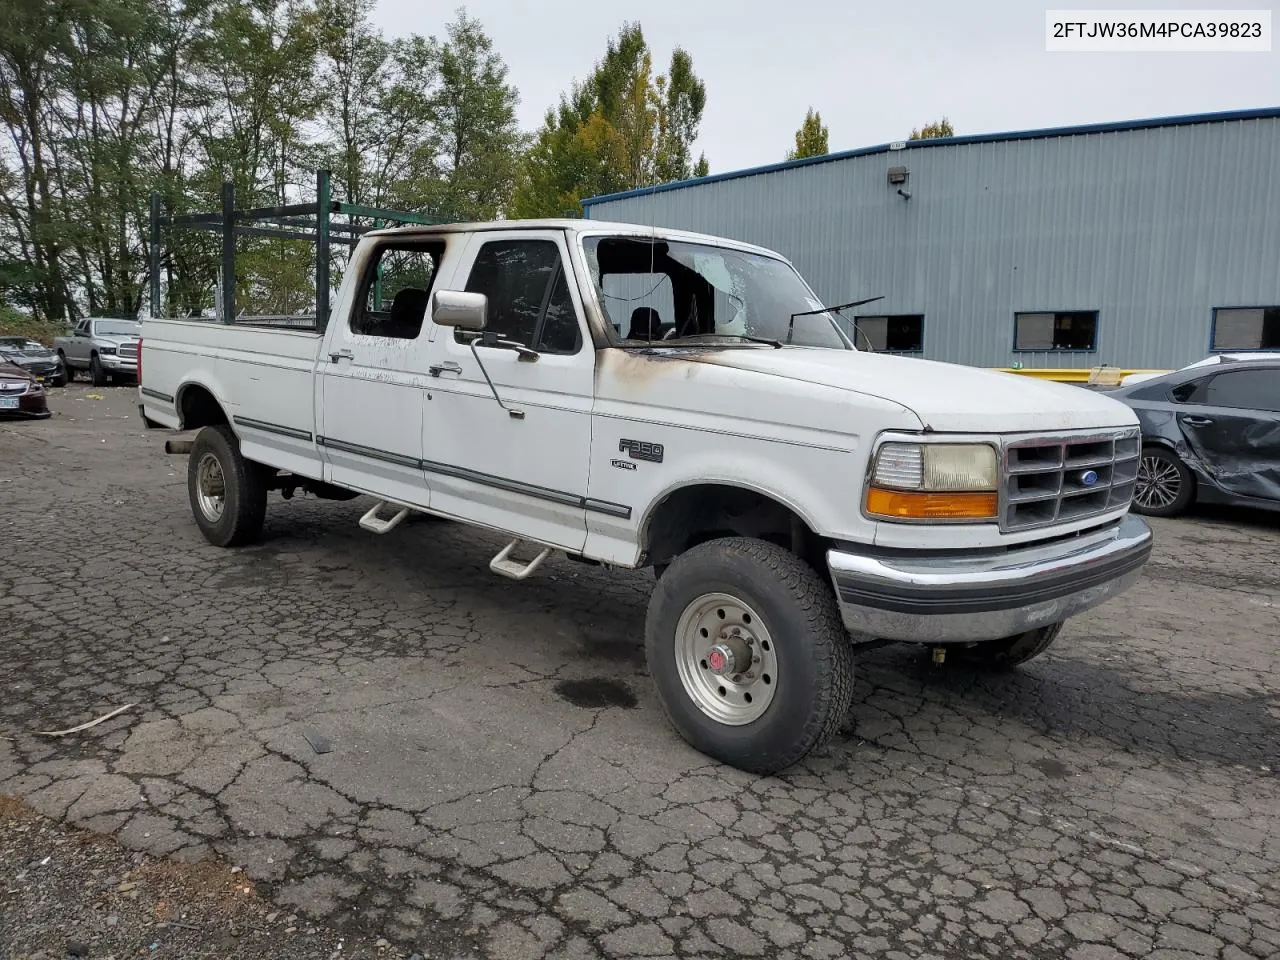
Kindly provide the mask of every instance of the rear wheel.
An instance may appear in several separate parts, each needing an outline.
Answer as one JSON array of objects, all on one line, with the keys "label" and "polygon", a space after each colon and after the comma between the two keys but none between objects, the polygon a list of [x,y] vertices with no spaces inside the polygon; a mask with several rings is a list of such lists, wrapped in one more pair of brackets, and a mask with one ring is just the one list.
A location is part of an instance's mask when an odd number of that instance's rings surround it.
[{"label": "rear wheel", "polygon": [[1029,661],[1045,652],[1057,639],[1063,626],[1063,621],[1009,637],[983,641],[958,648],[955,652],[956,658],[967,662],[995,668],[1010,668]]},{"label": "rear wheel", "polygon": [[237,546],[255,541],[260,536],[264,521],[267,496],[268,470],[260,464],[245,459],[240,453],[238,440],[227,425],[201,428],[192,445],[188,469],[188,487],[193,516],[205,537],[215,545],[223,547]]},{"label": "rear wheel", "polygon": [[830,586],[810,567],[783,547],[757,539],[727,538],[700,544],[673,560],[663,572],[650,601],[646,623],[646,654],[662,705],[677,732],[696,749],[720,761],[754,773],[770,774],[795,764],[834,733],[847,714],[852,692],[853,668],[852,649],[842,625]]},{"label": "rear wheel", "polygon": [[1194,499],[1195,489],[1194,477],[1184,463],[1172,452],[1159,447],[1145,447],[1142,452],[1137,475],[1133,503],[1134,511],[1141,514],[1162,517],[1170,517],[1183,513]]},{"label": "rear wheel", "polygon": [[75,378],[75,370],[68,362],[64,354],[60,351],[58,355],[60,366],[64,380],[64,384],[73,382]]}]

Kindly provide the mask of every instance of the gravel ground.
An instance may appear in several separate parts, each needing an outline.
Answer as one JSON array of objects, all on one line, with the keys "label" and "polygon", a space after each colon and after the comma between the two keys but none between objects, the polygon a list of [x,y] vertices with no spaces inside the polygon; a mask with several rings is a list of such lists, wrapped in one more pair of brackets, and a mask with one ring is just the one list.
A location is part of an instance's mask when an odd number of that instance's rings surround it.
[{"label": "gravel ground", "polygon": [[276,908],[259,896],[255,884],[240,871],[213,857],[193,863],[131,851],[111,839],[50,820],[11,798],[0,797],[0,957],[4,960],[41,960],[70,957],[116,960],[137,956],[252,960],[313,960],[317,958],[400,958],[406,955],[368,938],[344,936]]}]

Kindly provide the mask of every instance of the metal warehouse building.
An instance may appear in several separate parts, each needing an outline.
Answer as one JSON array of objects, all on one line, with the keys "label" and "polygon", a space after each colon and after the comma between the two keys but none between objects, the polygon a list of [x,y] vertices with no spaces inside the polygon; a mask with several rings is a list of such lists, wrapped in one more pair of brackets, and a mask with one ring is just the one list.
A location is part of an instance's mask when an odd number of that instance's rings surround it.
[{"label": "metal warehouse building", "polygon": [[859,345],[979,366],[1168,368],[1183,365],[1214,351],[1280,349],[1280,108],[888,144],[600,197],[585,201],[587,217],[695,230],[761,244],[788,256],[827,304],[884,294],[886,298],[859,310]]}]

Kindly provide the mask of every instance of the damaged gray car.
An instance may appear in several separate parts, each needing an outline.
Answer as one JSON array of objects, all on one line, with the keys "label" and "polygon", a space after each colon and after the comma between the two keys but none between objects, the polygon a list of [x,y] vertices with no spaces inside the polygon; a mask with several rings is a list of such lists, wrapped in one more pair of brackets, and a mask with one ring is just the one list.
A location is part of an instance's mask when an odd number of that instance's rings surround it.
[{"label": "damaged gray car", "polygon": [[1133,407],[1141,423],[1143,446],[1133,504],[1134,512],[1165,517],[1181,514],[1194,502],[1231,504],[1280,511],[1280,359],[1225,359],[1211,366],[1195,366],[1110,391],[1108,395]]}]

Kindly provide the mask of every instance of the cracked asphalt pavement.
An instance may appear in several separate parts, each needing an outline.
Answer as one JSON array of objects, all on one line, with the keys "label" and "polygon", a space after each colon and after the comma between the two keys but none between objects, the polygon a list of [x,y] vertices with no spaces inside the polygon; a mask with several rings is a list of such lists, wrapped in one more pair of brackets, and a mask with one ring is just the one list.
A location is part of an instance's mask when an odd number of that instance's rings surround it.
[{"label": "cracked asphalt pavement", "polygon": [[[213,853],[240,867],[278,908],[431,957],[827,957],[1239,958],[1280,957],[1280,519],[1226,512],[1156,523],[1157,550],[1141,582],[1120,600],[1071,622],[1050,654],[1012,674],[988,675],[896,647],[860,654],[854,707],[838,739],[784,776],[760,779],[716,764],[686,747],[665,724],[643,666],[642,625],[652,573],[616,573],[557,559],[524,584],[500,580],[486,569],[500,539],[456,524],[417,520],[382,538],[357,529],[367,502],[271,501],[263,544],[230,552],[207,545],[188,514],[184,458],[163,455],[164,432],[142,429],[132,389],[73,386],[52,393],[53,420],[0,425],[0,736],[0,790],[57,819],[113,837],[131,849],[194,860]],[[129,703],[135,708],[73,737],[38,737]]]}]

